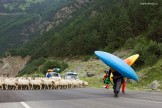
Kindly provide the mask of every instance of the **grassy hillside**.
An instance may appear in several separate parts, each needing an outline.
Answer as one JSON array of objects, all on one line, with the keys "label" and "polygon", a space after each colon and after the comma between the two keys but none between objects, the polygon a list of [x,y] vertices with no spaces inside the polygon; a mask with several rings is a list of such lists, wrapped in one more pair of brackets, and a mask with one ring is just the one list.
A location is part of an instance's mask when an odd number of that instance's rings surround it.
[{"label": "grassy hillside", "polygon": [[[80,78],[81,79],[89,82],[89,87],[97,87],[102,88],[104,86],[103,82],[104,70],[108,69],[109,67],[105,65],[102,61],[97,59],[93,59],[93,60],[84,61],[80,60],[73,60],[68,62],[69,66],[64,72],[70,71],[74,71],[79,73],[78,74]],[[138,69],[134,66],[138,63],[136,61],[133,65],[134,70],[136,71],[139,78],[139,81],[137,82],[127,82],[127,86],[126,89],[131,90],[139,90],[152,91],[149,86],[153,81],[157,80],[159,84],[162,85],[162,74],[161,70],[162,56],[157,62],[157,63],[153,65],[148,67],[148,66],[143,67],[139,69]],[[94,73],[96,75],[92,77],[87,77],[86,75],[86,72]],[[128,53],[124,53],[125,57],[123,58],[127,57],[126,55],[130,54]],[[162,91],[162,87],[160,85],[159,89],[160,90]],[[112,84],[110,84],[111,87],[109,88],[112,88]]]},{"label": "grassy hillside", "polygon": [[153,81],[157,80],[160,85],[159,89],[162,91],[162,85],[161,87],[162,83],[162,71],[161,73],[162,66],[161,68],[162,64],[162,57],[160,57],[156,63],[156,64],[153,65],[148,67],[144,67],[139,70],[138,73],[139,78],[140,78],[138,83],[134,83],[129,85],[130,88],[134,88],[134,86],[137,90],[139,89],[150,90],[149,87],[149,86]]}]

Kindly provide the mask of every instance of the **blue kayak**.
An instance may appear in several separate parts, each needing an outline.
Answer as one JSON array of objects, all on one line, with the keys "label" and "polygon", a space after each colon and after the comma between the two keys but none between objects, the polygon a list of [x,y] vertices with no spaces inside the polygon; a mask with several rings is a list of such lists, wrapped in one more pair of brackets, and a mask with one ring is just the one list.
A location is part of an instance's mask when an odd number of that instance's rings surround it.
[{"label": "blue kayak", "polygon": [[95,51],[96,56],[102,60],[105,64],[109,66],[113,69],[120,73],[123,77],[126,77],[134,80],[137,81],[138,79],[136,72],[126,63],[121,59],[118,57],[112,54],[106,52],[100,51]]}]

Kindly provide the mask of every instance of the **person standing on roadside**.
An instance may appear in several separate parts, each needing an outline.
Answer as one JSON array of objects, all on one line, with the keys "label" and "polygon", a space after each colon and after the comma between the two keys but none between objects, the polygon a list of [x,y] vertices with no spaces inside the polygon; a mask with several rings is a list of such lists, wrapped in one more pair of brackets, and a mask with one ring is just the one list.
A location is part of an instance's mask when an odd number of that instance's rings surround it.
[{"label": "person standing on roadside", "polygon": [[51,73],[48,71],[46,74],[47,79],[48,78],[52,77]]},{"label": "person standing on roadside", "polygon": [[106,84],[105,87],[107,90],[109,87],[110,80],[109,77],[109,70],[105,70],[105,72],[104,70],[105,74],[103,78],[104,85],[105,84]]}]

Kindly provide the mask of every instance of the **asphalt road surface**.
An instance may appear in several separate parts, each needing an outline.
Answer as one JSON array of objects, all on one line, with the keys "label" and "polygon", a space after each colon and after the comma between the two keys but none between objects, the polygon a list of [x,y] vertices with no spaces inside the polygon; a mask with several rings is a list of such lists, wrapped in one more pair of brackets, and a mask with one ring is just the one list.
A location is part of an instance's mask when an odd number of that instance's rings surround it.
[{"label": "asphalt road surface", "polygon": [[127,91],[126,91],[125,95],[120,93],[118,98],[114,98],[113,94],[112,89],[108,90],[103,88],[79,88],[77,89],[56,90],[0,90],[0,108],[162,108],[162,93],[148,92]]}]

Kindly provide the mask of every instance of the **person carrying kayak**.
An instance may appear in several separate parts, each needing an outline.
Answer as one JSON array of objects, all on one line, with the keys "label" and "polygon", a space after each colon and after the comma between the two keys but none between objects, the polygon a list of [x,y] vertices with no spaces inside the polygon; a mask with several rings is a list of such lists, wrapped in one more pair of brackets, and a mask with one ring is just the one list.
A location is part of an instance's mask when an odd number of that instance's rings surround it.
[{"label": "person carrying kayak", "polygon": [[113,87],[114,91],[114,96],[117,97],[118,97],[118,94],[120,91],[121,86],[124,81],[124,79],[122,75],[118,72],[117,71],[110,68],[109,71],[109,76],[110,76],[112,72],[113,76],[112,78],[114,83]]}]

